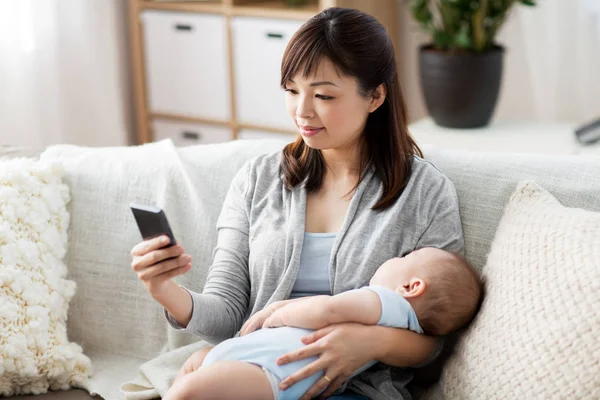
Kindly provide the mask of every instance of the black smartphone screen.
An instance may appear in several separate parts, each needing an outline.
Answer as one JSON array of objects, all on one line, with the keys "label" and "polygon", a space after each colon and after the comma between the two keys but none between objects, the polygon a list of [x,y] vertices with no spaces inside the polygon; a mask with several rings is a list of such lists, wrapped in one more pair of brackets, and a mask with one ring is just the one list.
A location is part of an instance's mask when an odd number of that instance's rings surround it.
[{"label": "black smartphone screen", "polygon": [[177,244],[165,214],[163,210],[158,207],[131,203],[130,206],[143,239],[146,240],[163,235],[167,235],[170,239],[170,243],[166,247]]}]

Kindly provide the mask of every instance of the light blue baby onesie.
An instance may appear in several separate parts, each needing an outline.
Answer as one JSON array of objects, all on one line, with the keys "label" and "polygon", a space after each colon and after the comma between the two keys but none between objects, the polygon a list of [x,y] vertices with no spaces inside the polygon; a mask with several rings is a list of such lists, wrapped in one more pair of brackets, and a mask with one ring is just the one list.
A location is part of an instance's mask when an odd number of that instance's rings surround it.
[{"label": "light blue baby onesie", "polygon": [[[208,366],[220,360],[237,360],[255,364],[262,367],[274,388],[274,400],[297,400],[319,379],[323,376],[323,371],[318,372],[296,384],[284,391],[278,389],[279,383],[289,376],[317,359],[317,357],[313,357],[280,366],[275,363],[277,357],[304,346],[300,339],[313,330],[291,327],[280,327],[269,329],[262,329],[247,335],[226,340],[222,342],[209,352],[204,361],[202,367]],[[390,289],[380,286],[368,286],[357,290],[371,290],[380,296],[382,307],[382,312],[378,325],[390,327],[410,329],[418,333],[423,333],[415,313],[410,304],[403,296]],[[351,375],[355,376],[374,365],[377,361],[370,361]]]}]

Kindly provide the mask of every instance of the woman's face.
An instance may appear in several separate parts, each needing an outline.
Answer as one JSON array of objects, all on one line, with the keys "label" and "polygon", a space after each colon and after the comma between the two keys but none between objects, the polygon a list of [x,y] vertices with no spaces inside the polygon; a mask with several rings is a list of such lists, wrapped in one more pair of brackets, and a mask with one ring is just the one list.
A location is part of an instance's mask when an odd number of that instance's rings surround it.
[{"label": "woman's face", "polygon": [[299,72],[285,85],[287,110],[290,116],[294,121],[305,142],[309,147],[322,150],[329,149],[339,149],[352,146],[358,143],[369,113],[375,110],[380,103],[359,93],[358,83],[355,78],[339,74],[331,60],[324,59],[317,67],[312,75],[306,78],[302,76],[303,68],[299,68]]}]

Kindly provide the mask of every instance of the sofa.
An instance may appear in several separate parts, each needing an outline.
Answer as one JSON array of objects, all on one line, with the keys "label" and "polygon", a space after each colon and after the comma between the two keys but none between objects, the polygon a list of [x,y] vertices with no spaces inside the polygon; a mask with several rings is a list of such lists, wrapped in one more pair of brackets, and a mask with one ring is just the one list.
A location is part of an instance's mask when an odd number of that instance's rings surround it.
[{"label": "sofa", "polygon": [[[592,289],[599,289],[595,273],[600,266],[599,233],[594,227],[600,208],[600,157],[582,156],[487,153],[474,153],[425,146],[423,155],[455,182],[465,237],[465,257],[482,273],[489,268],[485,299],[480,312],[482,317],[454,338],[455,350],[445,352],[448,360],[438,381],[429,383],[424,376],[411,388],[415,398],[477,398],[496,384],[506,387],[506,380],[517,383],[511,392],[497,393],[497,398],[547,398],[542,385],[558,381],[552,374],[553,362],[559,363],[562,377],[576,374],[585,378],[586,391],[570,391],[571,398],[583,398],[600,391],[600,350],[597,337],[599,325],[598,312],[585,309],[585,316],[579,312],[578,305],[597,300]],[[280,150],[285,143],[279,140],[238,141],[219,144],[177,147],[169,140],[140,146],[109,148],[89,148],[66,145],[52,146],[42,151],[4,146],[0,151],[1,163],[22,156],[61,164],[64,180],[71,196],[66,208],[69,212],[68,247],[64,260],[69,278],[77,284],[77,289],[69,305],[66,323],[69,340],[80,345],[92,366],[89,377],[72,390],[18,397],[22,399],[151,399],[165,393],[178,368],[189,355],[203,345],[196,337],[171,329],[165,320],[162,308],[148,295],[130,267],[129,249],[141,239],[127,204],[132,201],[158,204],[165,209],[176,237],[193,256],[192,272],[175,279],[180,284],[201,292],[216,240],[216,220],[230,180],[245,161],[262,153]],[[535,359],[543,349],[557,347],[556,343],[546,344],[534,330],[545,321],[531,325],[516,339],[496,338],[481,322],[507,324],[518,333],[522,330],[506,315],[519,314],[520,321],[529,321],[529,315],[545,315],[545,304],[537,304],[531,311],[522,299],[529,292],[543,293],[560,275],[540,273],[540,269],[554,267],[557,258],[564,265],[556,271],[576,271],[580,263],[597,262],[598,268],[587,269],[587,282],[578,282],[582,293],[589,293],[584,301],[551,303],[566,320],[563,326],[586,325],[586,330],[568,339],[572,346],[581,348],[582,365],[565,364],[560,357],[562,350],[543,366],[534,367],[526,355]],[[584,238],[592,238],[588,247],[555,253],[572,240],[583,241],[577,235],[578,227],[568,239],[559,234],[548,238],[531,223],[505,221],[508,202],[520,210],[509,218],[521,218],[523,197],[538,199],[544,196],[544,203],[529,203],[532,214],[543,208],[553,211],[541,218],[543,223],[564,210],[590,213],[578,215],[580,223],[587,223]],[[513,277],[501,275],[505,266],[520,273],[529,267],[531,271],[518,286],[526,289],[515,300],[522,310],[493,308],[492,316],[489,301],[510,304],[511,290],[494,293],[494,285]],[[583,254],[586,260],[565,257],[563,253]],[[532,336],[533,347],[517,340]],[[502,342],[506,352],[491,345]],[[553,258],[545,264],[535,260],[546,260],[546,254]],[[493,372],[485,369],[486,364],[494,364]],[[519,377],[530,383],[526,390]],[[530,368],[522,369],[522,362],[529,362]],[[512,256],[513,250],[521,255],[519,260]],[[527,376],[537,369],[541,375]],[[514,230],[522,226],[524,234]],[[503,361],[495,364],[490,357]],[[511,354],[521,355],[514,360]]]}]

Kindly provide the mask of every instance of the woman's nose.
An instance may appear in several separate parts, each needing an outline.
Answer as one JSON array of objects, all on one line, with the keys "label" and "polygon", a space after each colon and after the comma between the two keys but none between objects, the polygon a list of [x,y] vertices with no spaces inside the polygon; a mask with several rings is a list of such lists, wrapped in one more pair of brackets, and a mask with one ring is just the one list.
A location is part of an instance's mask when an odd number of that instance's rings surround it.
[{"label": "woman's nose", "polygon": [[312,103],[309,98],[305,97],[299,99],[296,110],[296,116],[299,118],[303,118],[310,119],[314,117],[314,110],[312,106]]}]

